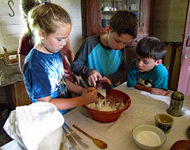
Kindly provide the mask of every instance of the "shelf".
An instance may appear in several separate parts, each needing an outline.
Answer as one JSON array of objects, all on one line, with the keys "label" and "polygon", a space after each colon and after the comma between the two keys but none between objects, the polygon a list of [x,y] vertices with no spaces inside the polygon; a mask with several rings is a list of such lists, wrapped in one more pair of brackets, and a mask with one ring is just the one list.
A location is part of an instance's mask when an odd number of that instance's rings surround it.
[{"label": "shelf", "polygon": [[[93,0],[89,0],[87,1],[86,2],[86,8],[87,32],[87,36],[100,35],[106,33],[106,31],[105,26],[108,24],[106,24],[102,26],[102,19],[109,20],[111,20],[110,19],[112,15],[115,11],[103,11],[104,7],[109,7],[118,8],[118,5],[113,3],[117,1],[118,0]],[[136,14],[138,20],[139,26],[138,36],[138,40],[142,39],[142,38],[147,36],[151,36],[153,32],[152,30],[153,26],[153,18],[154,0],[143,0],[138,1],[138,0],[135,2],[140,2],[137,7],[128,7],[132,4],[134,4],[135,0],[131,1],[127,0],[122,0],[123,3],[124,1],[126,5],[125,6],[127,7],[123,7],[124,5],[120,6],[131,12],[135,12],[133,13]],[[119,9],[117,10],[121,10],[123,9]]]},{"label": "shelf", "polygon": [[[100,11],[104,14],[105,13],[114,13],[116,11]],[[140,12],[142,10],[127,10],[130,12]]]},{"label": "shelf", "polygon": [[114,13],[116,11],[100,11],[103,13]]}]

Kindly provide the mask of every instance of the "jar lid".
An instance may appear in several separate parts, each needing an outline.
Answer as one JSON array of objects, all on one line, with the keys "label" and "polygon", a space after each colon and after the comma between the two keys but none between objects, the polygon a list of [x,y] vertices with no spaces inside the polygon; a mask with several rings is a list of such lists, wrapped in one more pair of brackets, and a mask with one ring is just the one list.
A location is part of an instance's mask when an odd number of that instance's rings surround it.
[{"label": "jar lid", "polygon": [[184,100],[184,94],[183,93],[178,91],[174,91],[171,96],[172,99],[179,100]]}]

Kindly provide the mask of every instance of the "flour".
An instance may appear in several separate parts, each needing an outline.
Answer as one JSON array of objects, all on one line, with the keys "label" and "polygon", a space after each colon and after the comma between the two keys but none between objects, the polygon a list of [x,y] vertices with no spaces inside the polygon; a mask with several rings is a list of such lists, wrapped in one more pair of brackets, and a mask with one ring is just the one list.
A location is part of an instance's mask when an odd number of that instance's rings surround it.
[{"label": "flour", "polygon": [[124,104],[122,103],[117,103],[111,104],[110,101],[107,101],[106,96],[104,99],[98,98],[97,100],[97,104],[93,103],[87,105],[87,107],[88,107],[95,110],[102,111],[113,111],[118,110],[124,108]]},{"label": "flour", "polygon": [[100,88],[99,90],[98,88],[98,92],[103,96],[106,97],[106,89]]},{"label": "flour", "polygon": [[114,111],[124,108],[124,104],[122,102],[118,103],[112,103],[109,101],[108,101],[106,97],[107,97],[106,90],[106,89],[101,88],[97,90],[99,91],[98,92],[103,96],[104,96],[104,99],[100,98],[98,98],[96,103],[92,103],[87,105],[87,107],[88,107],[95,110],[102,111]]},{"label": "flour", "polygon": [[155,133],[152,131],[143,131],[139,132],[136,136],[136,140],[140,143],[148,146],[156,146],[161,144],[161,140],[159,136]]}]

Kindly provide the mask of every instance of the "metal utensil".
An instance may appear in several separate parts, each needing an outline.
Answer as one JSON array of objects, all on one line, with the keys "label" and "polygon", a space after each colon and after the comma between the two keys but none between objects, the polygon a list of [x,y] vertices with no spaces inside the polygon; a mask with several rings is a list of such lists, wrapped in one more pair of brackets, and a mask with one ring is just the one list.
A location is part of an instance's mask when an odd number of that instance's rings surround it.
[{"label": "metal utensil", "polygon": [[70,131],[72,136],[76,139],[83,148],[87,149],[89,146],[81,139],[82,138],[78,136],[65,122],[64,125],[69,131]]},{"label": "metal utensil", "polygon": [[98,139],[94,138],[79,128],[77,126],[73,125],[73,127],[74,127],[81,132],[91,139],[92,139],[96,146],[102,149],[106,149],[107,148],[107,144],[104,142]]},{"label": "metal utensil", "polygon": [[79,150],[80,150],[80,149],[75,141],[72,137],[66,130],[64,127],[65,126],[62,126],[63,130],[65,134],[65,135],[69,141],[72,146],[72,147],[68,149]]}]

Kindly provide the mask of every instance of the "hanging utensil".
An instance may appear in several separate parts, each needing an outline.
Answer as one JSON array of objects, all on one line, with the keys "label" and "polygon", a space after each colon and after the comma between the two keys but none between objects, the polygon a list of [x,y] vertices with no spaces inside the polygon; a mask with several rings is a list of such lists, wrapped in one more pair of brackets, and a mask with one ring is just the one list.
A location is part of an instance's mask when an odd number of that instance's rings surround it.
[{"label": "hanging utensil", "polygon": [[11,0],[9,0],[8,3],[8,4],[10,8],[13,13],[12,16],[9,12],[9,16],[12,17],[16,14],[15,13],[11,6],[10,7],[10,3],[11,1],[14,6],[14,2]]}]

